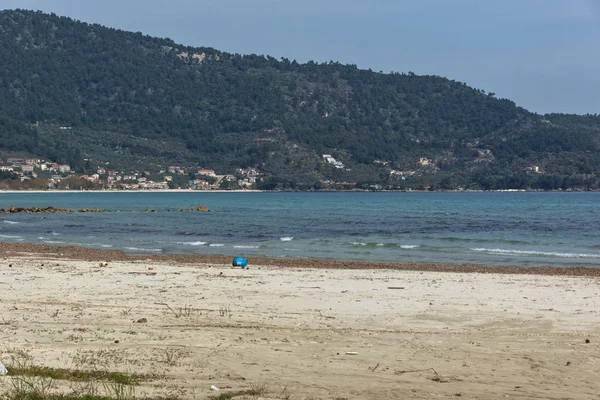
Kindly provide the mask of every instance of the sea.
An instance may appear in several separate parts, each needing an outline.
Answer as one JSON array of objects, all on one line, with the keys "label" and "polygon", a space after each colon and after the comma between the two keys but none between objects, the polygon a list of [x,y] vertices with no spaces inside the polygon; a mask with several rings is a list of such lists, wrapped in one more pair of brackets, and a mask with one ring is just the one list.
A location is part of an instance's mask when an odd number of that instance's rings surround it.
[{"label": "sea", "polygon": [[[128,211],[115,213],[0,214],[0,242],[10,242],[84,246],[90,248],[115,249],[134,254],[221,254],[251,258],[354,260],[381,262],[433,263],[526,266],[545,266],[566,267],[575,266],[600,267],[600,192],[436,192],[430,193],[368,192],[276,192],[125,192],[37,193],[0,193],[0,208],[18,207],[93,208]],[[208,206],[210,212],[176,212],[202,205]],[[155,209],[157,213],[147,213],[145,209]]]}]

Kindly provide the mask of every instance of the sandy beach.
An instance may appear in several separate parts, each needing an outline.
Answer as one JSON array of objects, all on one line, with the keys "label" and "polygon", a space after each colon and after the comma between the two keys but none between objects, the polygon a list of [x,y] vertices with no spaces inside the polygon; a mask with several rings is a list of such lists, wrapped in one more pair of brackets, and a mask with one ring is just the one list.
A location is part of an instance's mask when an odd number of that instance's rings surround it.
[{"label": "sandy beach", "polygon": [[[597,270],[542,268],[488,268],[468,266],[397,265],[251,259],[249,270],[231,268],[227,257],[161,256],[131,256],[109,251],[1,243],[0,248],[0,360],[8,366],[16,362],[57,368],[116,371],[150,376],[134,388],[136,396],[199,399],[218,395],[209,389],[213,385],[237,398],[349,399],[452,398],[579,399],[599,398],[600,350],[600,288]],[[73,391],[74,382],[59,381],[55,390]],[[9,391],[11,376],[0,377],[0,391]]]}]

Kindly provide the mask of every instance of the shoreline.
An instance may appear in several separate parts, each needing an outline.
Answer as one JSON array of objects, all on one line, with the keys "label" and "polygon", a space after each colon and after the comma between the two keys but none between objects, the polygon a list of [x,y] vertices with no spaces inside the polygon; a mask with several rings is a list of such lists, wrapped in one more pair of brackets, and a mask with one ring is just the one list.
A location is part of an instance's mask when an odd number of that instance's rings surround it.
[{"label": "shoreline", "polygon": [[[600,268],[582,267],[560,267],[538,266],[534,267],[512,266],[487,266],[471,264],[442,264],[420,263],[393,263],[383,262],[307,259],[281,259],[258,257],[248,257],[250,268],[254,265],[295,269],[340,270],[386,270],[424,272],[466,273],[475,274],[561,276],[600,278]],[[98,249],[75,246],[61,246],[44,244],[0,242],[0,257],[6,258],[36,255],[50,258],[109,262],[145,261],[190,264],[209,264],[230,265],[234,255],[186,254],[136,254],[126,253],[120,250]]]}]

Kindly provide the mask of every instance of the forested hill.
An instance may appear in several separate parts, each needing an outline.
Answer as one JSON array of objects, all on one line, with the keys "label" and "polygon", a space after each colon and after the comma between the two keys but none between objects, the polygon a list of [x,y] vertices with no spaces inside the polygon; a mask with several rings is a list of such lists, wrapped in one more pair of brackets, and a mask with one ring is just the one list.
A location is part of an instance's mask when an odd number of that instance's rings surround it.
[{"label": "forested hill", "polygon": [[[529,112],[510,101],[443,77],[399,73],[385,74],[338,63],[302,63],[268,56],[229,54],[215,49],[191,47],[137,33],[117,30],[38,12],[17,10],[0,12],[0,155],[33,155],[81,165],[81,158],[122,167],[151,168],[156,165],[193,165],[227,173],[238,167],[259,167],[265,188],[320,188],[324,182],[353,182],[360,186],[378,184],[384,188],[518,188],[525,187],[558,188],[597,188],[600,171],[600,117],[553,114],[542,116]],[[323,161],[322,154],[331,154],[344,168]],[[72,127],[68,134],[59,127]],[[526,169],[537,165],[537,173]]]}]

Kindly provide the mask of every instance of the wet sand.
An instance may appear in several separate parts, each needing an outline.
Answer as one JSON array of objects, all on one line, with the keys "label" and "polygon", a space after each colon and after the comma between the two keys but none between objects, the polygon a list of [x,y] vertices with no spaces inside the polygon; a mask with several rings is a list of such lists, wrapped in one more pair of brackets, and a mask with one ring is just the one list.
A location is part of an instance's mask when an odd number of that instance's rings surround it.
[{"label": "wet sand", "polygon": [[[224,393],[239,393],[264,384],[268,392],[261,398],[330,399],[479,398],[593,399],[600,393],[600,275],[596,269],[527,268],[338,262],[311,260],[281,260],[251,259],[250,269],[230,268],[231,257],[184,255],[127,255],[122,252],[39,245],[1,243],[0,256],[0,360],[8,364],[12,358],[27,357],[33,364],[57,367],[157,374],[136,388],[137,396],[168,395],[189,399],[209,398],[211,385],[219,386]],[[8,377],[0,377],[0,391],[9,388]],[[63,382],[66,391],[72,384]]]},{"label": "wet sand", "polygon": [[[344,261],[309,259],[276,259],[252,257],[250,263],[266,266],[283,266],[287,268],[347,269],[382,269],[404,271],[457,272],[468,273],[503,274],[550,275],[600,277],[600,264],[597,268],[575,267],[560,268],[545,266],[528,267],[506,266],[496,266],[492,267],[468,264],[459,265],[453,264],[397,263],[354,261]],[[18,243],[6,243],[0,242],[0,257],[8,257],[17,255],[38,254],[54,258],[66,258],[87,261],[129,261],[150,260],[156,262],[171,262],[187,264],[201,263],[208,264],[230,264],[234,255],[172,254],[168,255],[146,254],[131,254],[118,250],[95,249],[73,246],[59,246],[40,244]]]}]

